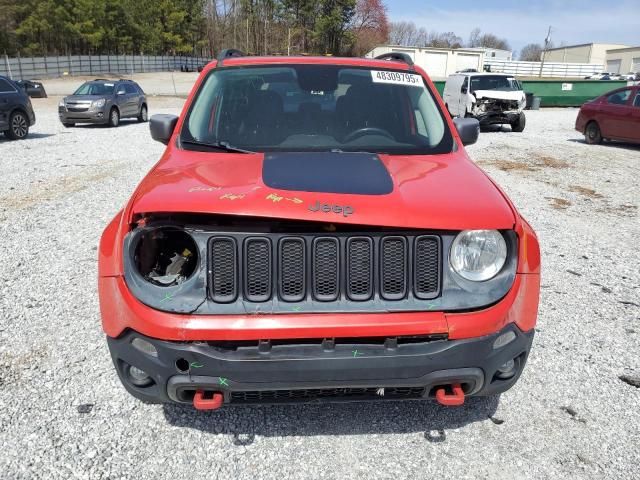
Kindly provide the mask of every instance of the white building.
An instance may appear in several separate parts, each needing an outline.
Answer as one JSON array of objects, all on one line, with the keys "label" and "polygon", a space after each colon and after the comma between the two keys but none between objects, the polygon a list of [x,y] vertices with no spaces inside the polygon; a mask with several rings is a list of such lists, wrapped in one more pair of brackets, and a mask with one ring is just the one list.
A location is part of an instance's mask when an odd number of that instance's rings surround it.
[{"label": "white building", "polygon": [[490,48],[482,47],[476,48],[467,48],[466,50],[483,52],[486,60],[490,60],[513,61],[513,51],[507,50]]},{"label": "white building", "polygon": [[640,73],[640,46],[635,47],[621,48],[608,50],[606,53],[606,60],[605,71],[613,73],[625,74],[630,73]]},{"label": "white building", "polygon": [[387,53],[396,52],[406,53],[413,59],[414,63],[424,69],[432,79],[444,79],[453,73],[467,69],[474,69],[478,71],[483,71],[485,57],[484,52],[477,49],[454,49],[423,47],[411,47],[388,45],[376,47],[364,57],[371,58]]}]

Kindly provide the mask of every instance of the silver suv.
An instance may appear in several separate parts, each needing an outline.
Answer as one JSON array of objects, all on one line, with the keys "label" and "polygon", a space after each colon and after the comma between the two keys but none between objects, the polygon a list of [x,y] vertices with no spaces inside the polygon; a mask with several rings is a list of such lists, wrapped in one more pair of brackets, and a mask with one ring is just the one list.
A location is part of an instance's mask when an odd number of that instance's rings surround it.
[{"label": "silver suv", "polygon": [[84,83],[72,95],[64,98],[59,102],[59,118],[65,127],[72,127],[78,123],[107,124],[117,128],[122,118],[136,118],[141,122],[146,122],[148,118],[148,108],[145,94],[139,85],[131,80],[121,80],[112,81],[104,79],[98,79]]}]

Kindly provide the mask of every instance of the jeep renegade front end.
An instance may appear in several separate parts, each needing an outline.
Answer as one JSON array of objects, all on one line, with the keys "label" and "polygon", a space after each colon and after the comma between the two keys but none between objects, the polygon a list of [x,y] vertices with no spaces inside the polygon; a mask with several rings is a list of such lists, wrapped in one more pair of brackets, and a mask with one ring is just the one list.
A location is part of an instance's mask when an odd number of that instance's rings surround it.
[{"label": "jeep renegade front end", "polygon": [[167,144],[165,153],[103,233],[100,246],[99,289],[103,326],[117,373],[128,392],[144,401],[192,404],[200,410],[231,404],[388,399],[434,399],[445,405],[460,405],[466,396],[498,394],[512,387],[523,370],[533,339],[540,287],[540,258],[537,237],[502,191],[469,159],[462,145],[475,142],[480,128],[476,119],[450,119],[427,74],[402,54],[387,54],[380,58],[244,57],[236,51],[227,51],[203,70],[179,117],[162,115],[151,117],[151,136]]}]

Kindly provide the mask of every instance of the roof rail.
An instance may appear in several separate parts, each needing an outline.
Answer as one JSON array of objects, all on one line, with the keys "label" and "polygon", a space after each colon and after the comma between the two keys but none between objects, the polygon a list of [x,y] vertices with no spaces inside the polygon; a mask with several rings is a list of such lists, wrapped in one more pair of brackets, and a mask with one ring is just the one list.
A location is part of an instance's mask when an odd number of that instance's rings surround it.
[{"label": "roof rail", "polygon": [[235,57],[242,57],[246,55],[241,51],[236,49],[223,49],[219,54],[216,59],[217,59],[218,65],[216,66],[222,66],[223,63],[225,59]]},{"label": "roof rail", "polygon": [[410,55],[400,52],[389,52],[375,57],[375,59],[382,60],[398,61],[406,63],[409,67],[413,67],[414,62]]},{"label": "roof rail", "polygon": [[92,81],[109,81],[108,79],[102,78],[96,78]]}]

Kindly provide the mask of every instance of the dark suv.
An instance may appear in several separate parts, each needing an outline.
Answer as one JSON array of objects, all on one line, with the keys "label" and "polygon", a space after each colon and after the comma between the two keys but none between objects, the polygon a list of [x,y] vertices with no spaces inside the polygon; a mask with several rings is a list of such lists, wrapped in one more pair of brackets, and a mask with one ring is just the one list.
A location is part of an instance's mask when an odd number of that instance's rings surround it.
[{"label": "dark suv", "polygon": [[23,139],[27,137],[29,131],[29,127],[35,124],[35,116],[30,99],[25,92],[12,81],[4,76],[0,76],[0,132],[4,132],[9,139]]},{"label": "dark suv", "polygon": [[148,110],[146,97],[141,87],[132,80],[119,80],[113,81],[102,79],[97,79],[85,83],[76,90],[73,95],[63,98],[59,104],[59,118],[65,127],[72,127],[77,123],[107,124],[113,127],[118,126],[122,118],[136,118],[141,122],[146,122],[148,117]]}]

